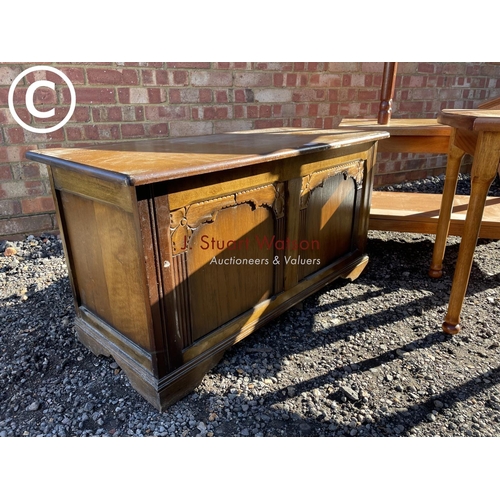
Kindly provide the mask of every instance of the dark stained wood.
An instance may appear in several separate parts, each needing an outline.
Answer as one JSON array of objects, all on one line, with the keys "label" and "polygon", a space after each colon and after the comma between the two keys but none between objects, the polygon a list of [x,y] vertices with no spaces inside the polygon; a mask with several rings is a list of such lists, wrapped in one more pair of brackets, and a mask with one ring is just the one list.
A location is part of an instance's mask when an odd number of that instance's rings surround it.
[{"label": "dark stained wood", "polygon": [[132,214],[112,205],[101,203],[73,194],[62,192],[61,197],[67,228],[66,243],[70,247],[73,258],[72,264],[76,281],[77,292],[81,305],[144,348],[150,348],[148,333],[148,309],[144,298],[145,294],[141,263],[139,259],[139,245],[133,223]]},{"label": "dark stained wood", "polygon": [[389,123],[390,121],[392,110],[392,104],[394,93],[397,70],[397,63],[393,62],[384,63],[383,77],[381,91],[381,101],[379,107],[378,117],[377,120],[378,124],[385,125]]},{"label": "dark stained wood", "polygon": [[149,293],[149,302],[151,306],[152,330],[153,339],[152,343],[155,347],[153,369],[153,374],[157,379],[168,373],[168,357],[166,343],[163,332],[167,329],[167,321],[165,317],[165,312],[161,306],[164,302],[163,283],[161,269],[160,253],[158,246],[158,237],[156,227],[156,214],[153,200],[155,199],[151,186],[144,186],[137,189],[137,211],[139,227],[135,230],[141,235],[144,252],[144,262],[146,283]]},{"label": "dark stained wood", "polygon": [[[119,184],[139,185],[227,170],[329,150],[357,144],[364,144],[370,136],[354,131],[306,129],[297,129],[291,134],[288,128],[271,129],[204,136],[133,141],[95,146],[90,148],[54,149],[43,151],[31,151],[26,154],[29,159],[42,162],[71,171],[84,172],[94,178],[114,181]],[[374,132],[370,138],[377,140],[383,136]]]},{"label": "dark stained wood", "polygon": [[80,340],[97,354],[112,355],[138,391],[161,411],[195,388],[208,370],[216,364],[227,348],[338,277],[356,278],[367,264],[366,243],[376,143],[389,135],[382,131],[361,132],[290,129],[273,129],[255,132],[182,139],[141,141],[84,149],[29,152],[28,157],[48,164],[73,288],[77,313],[76,327]]},{"label": "dark stained wood", "polygon": [[274,278],[275,268],[272,264],[275,252],[272,242],[275,235],[275,221],[271,210],[265,207],[252,208],[250,204],[246,203],[221,210],[212,224],[205,224],[191,241],[188,256],[191,316],[193,327],[193,341],[198,339],[251,308],[256,304],[274,295]]},{"label": "dark stained wood", "polygon": [[363,162],[354,162],[335,168],[316,172],[303,179],[303,188],[301,194],[301,210],[303,214],[300,220],[300,234],[298,256],[301,260],[301,265],[297,266],[300,280],[348,252],[351,248],[352,231],[356,208],[356,197],[363,178]]}]

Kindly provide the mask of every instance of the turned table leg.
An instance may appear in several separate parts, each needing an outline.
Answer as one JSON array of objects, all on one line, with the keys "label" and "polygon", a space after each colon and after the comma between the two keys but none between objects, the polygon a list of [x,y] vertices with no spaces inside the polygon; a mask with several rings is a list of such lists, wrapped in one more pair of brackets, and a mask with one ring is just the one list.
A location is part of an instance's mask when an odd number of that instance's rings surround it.
[{"label": "turned table leg", "polygon": [[465,224],[454,275],[447,314],[442,326],[444,331],[449,334],[457,334],[460,330],[460,315],[469,279],[473,258],[474,251],[476,246],[485,203],[489,188],[495,176],[500,154],[500,134],[493,132],[483,132],[479,134],[475,152],[471,175],[471,191]]},{"label": "turned table leg", "polygon": [[465,152],[456,146],[454,142],[456,132],[454,129],[450,138],[450,146],[448,155],[444,186],[435,241],[430,269],[429,270],[429,276],[433,278],[440,278],[442,275],[442,264],[444,257],[447,239],[449,231],[450,221],[453,208],[453,203],[456,190],[460,165]]}]

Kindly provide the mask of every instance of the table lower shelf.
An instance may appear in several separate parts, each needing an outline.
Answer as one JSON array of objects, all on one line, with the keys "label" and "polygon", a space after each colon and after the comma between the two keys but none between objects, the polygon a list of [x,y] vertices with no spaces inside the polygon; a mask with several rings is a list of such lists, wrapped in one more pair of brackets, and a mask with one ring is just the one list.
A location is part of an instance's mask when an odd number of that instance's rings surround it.
[{"label": "table lower shelf", "polygon": [[[441,200],[441,194],[413,193],[374,191],[372,197],[369,224],[369,229],[387,231],[436,234]],[[500,239],[500,197],[488,197],[486,203],[479,235],[480,238],[495,239]],[[454,208],[450,223],[449,235],[462,236],[465,219],[470,196],[456,195],[454,201]]]}]

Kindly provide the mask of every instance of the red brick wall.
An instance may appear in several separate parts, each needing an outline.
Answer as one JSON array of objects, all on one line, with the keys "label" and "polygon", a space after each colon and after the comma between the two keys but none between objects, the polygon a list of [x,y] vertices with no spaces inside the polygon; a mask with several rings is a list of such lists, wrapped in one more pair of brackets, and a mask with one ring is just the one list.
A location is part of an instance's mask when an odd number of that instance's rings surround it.
[{"label": "red brick wall", "polygon": [[[26,150],[62,146],[67,147],[151,137],[209,134],[238,130],[285,126],[335,128],[343,117],[375,117],[378,109],[383,63],[298,63],[242,63],[47,63],[46,65],[60,69],[70,78],[76,90],[76,109],[70,121],[62,128],[49,134],[37,134],[24,130],[12,117],[8,107],[7,95],[12,81],[24,70],[41,63],[0,63],[0,238],[12,238],[56,229],[53,204],[45,166],[24,160]],[[433,117],[443,108],[471,108],[485,100],[500,95],[500,65],[492,63],[421,63],[399,63],[393,117]],[[443,173],[446,159],[441,155],[388,155],[379,155],[375,180],[376,186]],[[69,109],[70,97],[67,85],[56,86],[56,92],[41,88],[35,92],[35,104],[39,110],[55,108],[55,117],[49,120],[30,117],[25,104],[26,89],[36,78],[31,73],[18,84],[14,97],[15,108],[26,123],[58,123]],[[36,79],[53,79],[52,73],[37,75]],[[55,76],[55,84],[62,82]]]}]

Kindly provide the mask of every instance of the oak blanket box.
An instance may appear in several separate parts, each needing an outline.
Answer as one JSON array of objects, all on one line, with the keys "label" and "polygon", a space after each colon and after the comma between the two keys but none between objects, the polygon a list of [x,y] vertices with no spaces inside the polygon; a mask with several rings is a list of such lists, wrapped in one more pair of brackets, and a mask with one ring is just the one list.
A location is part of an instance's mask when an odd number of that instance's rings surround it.
[{"label": "oak blanket box", "polygon": [[64,245],[77,314],[76,327],[80,341],[97,354],[111,355],[127,375],[133,387],[161,411],[195,389],[207,371],[219,361],[225,350],[271,319],[339,277],[356,278],[368,262],[366,248],[373,170],[377,141],[389,136],[384,132],[284,128],[249,131],[197,137],[142,140],[80,148],[29,151],[26,157],[48,165],[59,225]]}]

